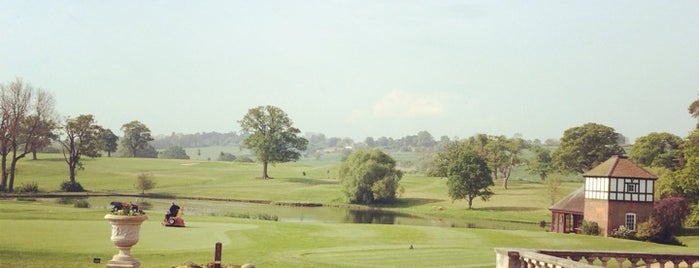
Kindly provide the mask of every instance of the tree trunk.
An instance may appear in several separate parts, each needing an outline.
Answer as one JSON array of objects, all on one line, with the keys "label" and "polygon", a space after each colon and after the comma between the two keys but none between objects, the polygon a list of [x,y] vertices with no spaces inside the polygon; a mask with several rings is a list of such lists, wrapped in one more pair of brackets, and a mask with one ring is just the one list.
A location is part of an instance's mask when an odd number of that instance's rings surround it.
[{"label": "tree trunk", "polygon": [[7,171],[7,162],[6,164],[7,158],[7,154],[3,153],[0,162],[1,160],[1,166],[0,164],[2,171],[2,178],[0,184],[0,189],[3,189],[7,187],[8,174]]},{"label": "tree trunk", "polygon": [[75,173],[76,167],[75,163],[71,162],[73,161],[72,159],[70,164],[69,162],[69,178],[72,183],[75,183],[76,171]]},{"label": "tree trunk", "polygon": [[262,179],[267,179],[269,178],[268,173],[268,161],[263,161],[263,170]]},{"label": "tree trunk", "polygon": [[37,150],[33,150],[32,153],[32,160],[38,160],[37,154]]},{"label": "tree trunk", "polygon": [[475,197],[469,197],[468,200],[468,209],[471,210],[472,208],[472,202]]}]

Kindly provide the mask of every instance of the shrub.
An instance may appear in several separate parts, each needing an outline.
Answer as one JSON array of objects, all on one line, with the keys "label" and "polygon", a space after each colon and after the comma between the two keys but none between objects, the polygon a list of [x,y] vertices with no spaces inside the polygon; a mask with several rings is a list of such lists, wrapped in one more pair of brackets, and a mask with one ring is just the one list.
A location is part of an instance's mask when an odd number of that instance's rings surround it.
[{"label": "shrub", "polygon": [[20,185],[17,189],[17,192],[22,193],[37,193],[39,192],[39,188],[37,183],[35,182],[31,182],[29,183],[24,183]]},{"label": "shrub", "polygon": [[396,168],[396,161],[388,155],[378,149],[366,149],[357,151],[351,154],[345,162],[340,166],[340,177],[344,192],[348,200],[352,203],[366,204],[377,203],[388,203],[393,202],[396,198],[396,191],[399,186],[399,182],[402,177],[402,172]]},{"label": "shrub", "polygon": [[56,203],[59,204],[66,205],[75,203],[75,199],[73,198],[66,197],[62,197],[57,199],[56,198]]},{"label": "shrub", "polygon": [[85,191],[83,187],[82,187],[80,183],[71,181],[65,181],[63,182],[62,182],[60,187],[62,191],[67,192],[83,192]]},{"label": "shrub", "polygon": [[683,197],[667,197],[661,199],[654,204],[654,210],[652,215],[661,227],[663,233],[666,233],[671,236],[678,232],[682,227],[683,222],[690,213],[690,208],[688,203]]},{"label": "shrub", "polygon": [[581,230],[582,234],[595,236],[600,235],[601,231],[599,226],[598,223],[594,222],[587,221],[583,221],[581,228]]},{"label": "shrub", "polygon": [[636,236],[639,240],[650,241],[655,241],[659,240],[662,235],[663,229],[659,222],[653,217],[651,217],[645,222],[641,223],[637,226],[638,232],[637,230]]},{"label": "shrub", "polygon": [[145,194],[145,191],[153,189],[156,185],[152,178],[152,175],[144,173],[141,173],[141,174],[137,176],[136,182],[134,186],[136,189],[141,190],[141,194]]},{"label": "shrub", "polygon": [[90,208],[91,205],[90,204],[86,199],[79,199],[75,201],[73,205],[77,208]]},{"label": "shrub", "polygon": [[622,225],[617,228],[612,230],[611,235],[612,237],[624,239],[634,239],[635,237],[634,233],[624,225]]},{"label": "shrub", "polygon": [[217,160],[220,161],[235,161],[237,159],[236,156],[230,153],[227,153],[221,152]]}]

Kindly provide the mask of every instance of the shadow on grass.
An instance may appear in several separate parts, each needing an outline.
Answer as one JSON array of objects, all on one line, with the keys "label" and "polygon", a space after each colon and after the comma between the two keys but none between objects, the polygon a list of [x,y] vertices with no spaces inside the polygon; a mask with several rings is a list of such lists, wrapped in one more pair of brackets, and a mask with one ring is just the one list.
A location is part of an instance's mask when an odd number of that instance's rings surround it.
[{"label": "shadow on grass", "polygon": [[332,180],[322,179],[302,178],[289,178],[291,179],[286,179],[290,182],[295,183],[299,183],[309,185],[334,185],[339,183],[338,181]]},{"label": "shadow on grass", "polygon": [[144,195],[139,195],[145,198],[149,198],[164,199],[173,199],[177,198],[177,196],[173,194],[167,193],[147,193]]},{"label": "shadow on grass", "polygon": [[699,227],[692,227],[688,228],[684,228],[677,234],[680,236],[699,236]]},{"label": "shadow on grass", "polygon": [[443,202],[444,200],[439,199],[421,198],[398,198],[395,203],[389,204],[377,204],[378,207],[393,208],[406,208],[414,206],[425,205],[435,203]]},{"label": "shadow on grass", "polygon": [[535,207],[520,207],[508,206],[505,206],[501,207],[493,207],[475,208],[472,210],[485,211],[492,211],[501,212],[510,211],[515,212],[530,211],[534,211],[541,210],[541,208]]}]

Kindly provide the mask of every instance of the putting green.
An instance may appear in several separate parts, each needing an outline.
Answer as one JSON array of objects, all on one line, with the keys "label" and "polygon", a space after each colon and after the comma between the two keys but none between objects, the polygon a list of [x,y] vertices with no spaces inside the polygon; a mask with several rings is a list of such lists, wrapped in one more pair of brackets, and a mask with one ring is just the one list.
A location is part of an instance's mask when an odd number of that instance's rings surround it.
[{"label": "putting green", "polygon": [[[13,246],[17,249],[34,249],[38,246],[44,250],[60,252],[83,251],[88,250],[92,252],[108,252],[115,251],[114,246],[109,239],[111,234],[111,226],[108,221],[54,220],[3,220],[0,223],[3,233],[9,235]],[[152,217],[142,224],[139,242],[133,248],[133,252],[157,252],[177,250],[209,249],[217,242],[227,244],[231,242],[226,232],[258,228],[252,224],[238,224],[203,222],[187,222],[187,227],[183,228],[165,227],[160,224],[160,217]],[[54,245],[54,247],[41,247],[41,245]]]}]

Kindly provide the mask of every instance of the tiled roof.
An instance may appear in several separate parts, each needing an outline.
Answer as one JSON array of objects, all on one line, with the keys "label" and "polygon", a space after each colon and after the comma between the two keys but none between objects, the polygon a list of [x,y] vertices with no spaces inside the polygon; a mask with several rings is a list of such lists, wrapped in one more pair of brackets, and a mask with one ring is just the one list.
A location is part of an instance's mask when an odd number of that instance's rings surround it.
[{"label": "tiled roof", "polygon": [[584,187],[581,187],[559,201],[550,207],[549,206],[549,210],[553,210],[569,212],[577,214],[584,214]]},{"label": "tiled roof", "polygon": [[617,156],[613,156],[594,168],[584,173],[582,177],[603,177],[628,178],[651,179],[657,179],[657,177],[631,161],[625,157]]}]

